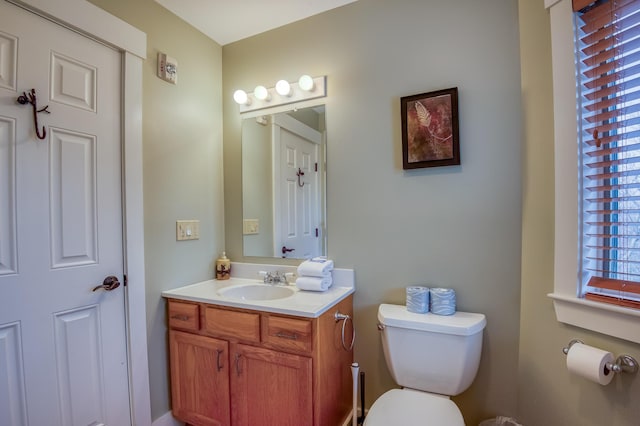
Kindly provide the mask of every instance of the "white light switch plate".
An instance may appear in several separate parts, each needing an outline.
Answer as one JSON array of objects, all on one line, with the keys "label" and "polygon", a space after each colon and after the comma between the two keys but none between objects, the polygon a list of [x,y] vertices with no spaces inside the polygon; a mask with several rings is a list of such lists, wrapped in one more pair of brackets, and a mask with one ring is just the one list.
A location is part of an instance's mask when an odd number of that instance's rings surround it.
[{"label": "white light switch plate", "polygon": [[243,234],[245,235],[249,235],[258,234],[259,232],[259,220],[257,219],[245,219],[243,222]]},{"label": "white light switch plate", "polygon": [[187,240],[195,240],[199,239],[200,225],[200,220],[176,220],[176,240],[180,241]]}]

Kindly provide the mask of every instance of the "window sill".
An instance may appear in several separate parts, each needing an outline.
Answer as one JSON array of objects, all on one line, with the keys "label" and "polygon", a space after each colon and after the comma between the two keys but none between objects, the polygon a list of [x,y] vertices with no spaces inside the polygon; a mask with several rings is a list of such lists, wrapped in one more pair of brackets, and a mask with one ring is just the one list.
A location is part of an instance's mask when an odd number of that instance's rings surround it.
[{"label": "window sill", "polygon": [[640,315],[640,311],[632,309],[585,300],[579,298],[556,293],[551,293],[547,295],[553,299],[557,320],[563,323],[572,325],[633,342],[640,343],[640,329],[639,325]]}]

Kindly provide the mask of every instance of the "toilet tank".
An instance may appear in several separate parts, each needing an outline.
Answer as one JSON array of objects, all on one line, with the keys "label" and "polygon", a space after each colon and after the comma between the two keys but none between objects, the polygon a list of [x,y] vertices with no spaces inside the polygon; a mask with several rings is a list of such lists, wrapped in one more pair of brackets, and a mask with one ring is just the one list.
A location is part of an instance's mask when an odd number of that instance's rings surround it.
[{"label": "toilet tank", "polygon": [[453,315],[445,316],[428,313],[424,314],[408,312],[405,305],[383,304],[379,306],[378,316],[384,353],[389,370],[396,383],[404,387],[443,395],[454,396],[463,392],[472,384],[477,372],[481,354],[483,330],[486,324],[485,315],[476,313],[457,312]]}]

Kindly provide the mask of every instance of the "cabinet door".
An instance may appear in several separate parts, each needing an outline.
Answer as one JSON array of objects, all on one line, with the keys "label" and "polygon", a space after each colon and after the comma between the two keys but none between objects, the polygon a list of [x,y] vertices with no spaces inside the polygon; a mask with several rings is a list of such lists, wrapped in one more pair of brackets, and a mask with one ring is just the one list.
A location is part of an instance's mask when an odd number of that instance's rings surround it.
[{"label": "cabinet door", "polygon": [[230,426],[229,365],[228,342],[208,337],[170,330],[170,351],[172,402],[172,410],[175,417],[190,424],[201,426]]},{"label": "cabinet door", "polygon": [[239,344],[232,344],[231,359],[232,364],[231,375],[232,413],[234,426],[311,426],[313,422],[312,399],[312,358],[294,355],[266,349]]}]

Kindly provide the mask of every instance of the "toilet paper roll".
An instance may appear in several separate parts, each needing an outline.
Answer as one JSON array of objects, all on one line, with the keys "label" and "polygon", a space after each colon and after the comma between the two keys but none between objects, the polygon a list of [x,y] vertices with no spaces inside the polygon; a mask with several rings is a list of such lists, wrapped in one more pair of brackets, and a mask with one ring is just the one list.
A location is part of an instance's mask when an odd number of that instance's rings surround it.
[{"label": "toilet paper roll", "polygon": [[567,355],[567,367],[569,371],[601,385],[608,385],[612,380],[615,373],[605,366],[608,363],[615,363],[612,353],[580,343],[575,343],[570,348]]},{"label": "toilet paper roll", "polygon": [[421,286],[407,286],[406,289],[406,307],[409,312],[418,313],[425,313],[429,312],[429,288]]},{"label": "toilet paper roll", "polygon": [[431,313],[438,315],[453,315],[456,311],[456,295],[454,290],[449,288],[430,288],[431,308]]}]

